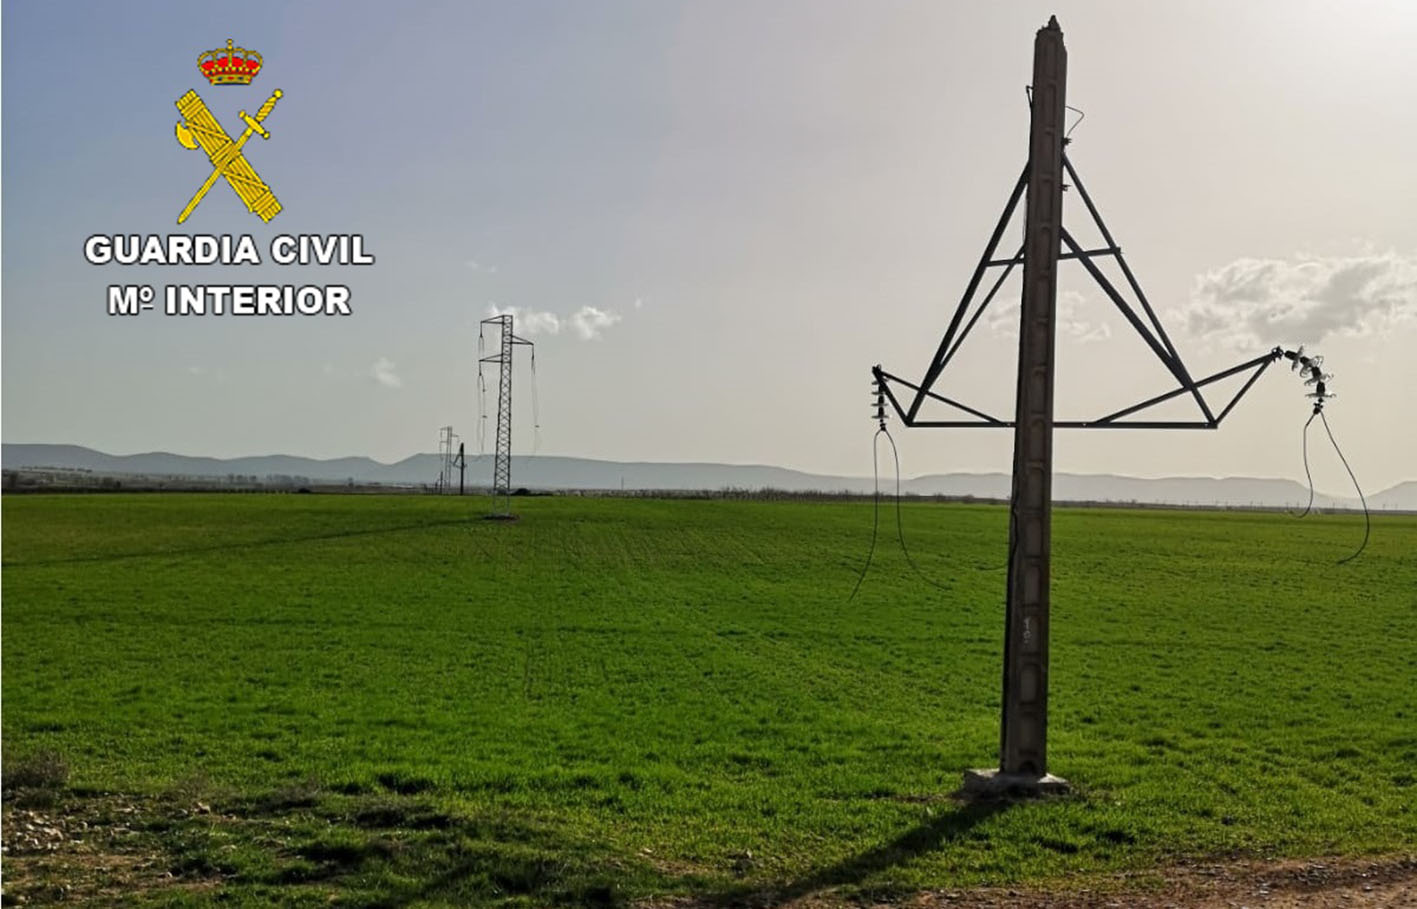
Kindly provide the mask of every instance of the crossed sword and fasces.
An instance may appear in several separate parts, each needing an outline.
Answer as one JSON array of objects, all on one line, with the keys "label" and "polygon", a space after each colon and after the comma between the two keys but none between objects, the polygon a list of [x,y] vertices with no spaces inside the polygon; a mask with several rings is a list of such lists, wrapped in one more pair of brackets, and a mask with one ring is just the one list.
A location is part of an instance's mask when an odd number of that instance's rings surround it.
[{"label": "crossed sword and fasces", "polygon": [[281,206],[270,189],[243,156],[242,148],[254,132],[264,139],[271,137],[261,123],[271,112],[283,93],[277,89],[252,118],[244,111],[238,115],[246,124],[246,129],[236,141],[231,139],[195,91],[189,91],[175,103],[184,120],[177,122],[175,132],[179,143],[190,150],[201,147],[215,168],[178,217],[179,224],[185,221],[220,177],[224,177],[248,209],[268,222],[281,211]]}]

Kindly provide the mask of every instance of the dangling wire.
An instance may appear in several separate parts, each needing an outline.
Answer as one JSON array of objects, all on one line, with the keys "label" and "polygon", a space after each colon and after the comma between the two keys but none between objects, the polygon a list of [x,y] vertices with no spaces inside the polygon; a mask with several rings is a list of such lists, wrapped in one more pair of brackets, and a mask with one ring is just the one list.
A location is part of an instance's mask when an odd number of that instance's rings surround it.
[{"label": "dangling wire", "polygon": [[484,343],[483,328],[479,326],[478,353],[479,357],[478,368],[479,403],[477,428],[478,450],[479,455],[485,455],[486,405],[486,387],[483,369]]},{"label": "dangling wire", "polygon": [[[1306,386],[1313,386],[1315,390],[1305,396],[1314,400],[1312,413],[1305,425],[1304,440],[1304,464],[1310,487],[1310,508],[1314,498],[1314,489],[1307,458],[1307,431],[1315,416],[1322,420],[1327,436],[1349,475],[1363,507],[1365,523],[1364,537],[1358,549],[1351,555],[1338,561],[1339,565],[1346,564],[1363,552],[1370,538],[1371,518],[1365,497],[1351,468],[1336,441],[1328,424],[1324,409],[1325,402],[1338,396],[1328,389],[1327,382],[1333,378],[1332,374],[1323,372],[1324,357],[1316,355],[1306,355],[1304,347],[1300,346],[1297,350],[1285,351],[1275,347],[1276,354],[1280,353],[1291,362],[1291,371],[1298,371]],[[1309,514],[1307,508],[1299,517]]]},{"label": "dangling wire", "polygon": [[860,588],[871,566],[878,538],[880,497],[878,451],[878,437],[886,431],[885,393],[883,380],[878,373],[873,379],[873,406],[875,411],[873,417],[878,423],[878,429],[872,438],[873,488],[873,521],[871,541],[866,560],[848,601],[853,599]]},{"label": "dangling wire", "polygon": [[1322,411],[1316,410],[1304,424],[1302,438],[1302,445],[1303,463],[1309,488],[1309,496],[1308,503],[1303,511],[1299,513],[1290,512],[1291,516],[1298,518],[1306,517],[1311,511],[1315,495],[1315,489],[1311,473],[1307,452],[1307,435],[1309,427],[1313,420]]},{"label": "dangling wire", "polygon": [[880,435],[886,431],[883,426],[872,436],[874,489],[873,496],[873,523],[871,541],[867,557],[848,601],[853,599],[859,590],[871,566],[877,542],[879,519],[880,492],[879,485],[878,454],[878,440]]},{"label": "dangling wire", "polygon": [[896,513],[898,537],[902,551],[908,563],[923,582],[942,590],[951,590],[948,586],[937,582],[927,576],[914,561],[907,547],[903,531],[901,496],[901,477],[898,450],[889,431],[883,428],[882,431],[891,445],[895,464],[896,478]]},{"label": "dangling wire", "polygon": [[534,435],[533,446],[533,454],[537,454],[541,442],[539,418],[539,404],[536,374],[536,366],[535,347],[531,348],[530,359]]},{"label": "dangling wire", "polygon": [[479,404],[477,430],[478,446],[478,455],[485,454],[486,406],[486,387],[481,364],[479,364],[478,378],[479,392]]},{"label": "dangling wire", "polygon": [[1337,564],[1341,565],[1353,560],[1365,549],[1369,540],[1371,524],[1369,511],[1365,498],[1353,472],[1337,443],[1330,429],[1325,415],[1319,410],[1318,415],[1322,421],[1326,432],[1335,450],[1348,473],[1360,498],[1364,510],[1365,526],[1365,532],[1362,542],[1357,550],[1351,555],[1338,561]]},{"label": "dangling wire", "polygon": [[879,486],[878,439],[883,434],[891,446],[895,470],[895,504],[898,541],[905,559],[920,579],[931,585],[943,590],[951,589],[927,577],[911,556],[904,537],[900,462],[898,448],[886,425],[884,380],[881,376],[878,368],[873,387],[875,412],[873,417],[878,423],[878,429],[872,439],[874,494],[872,538],[866,562],[849,599],[854,598],[870,567],[878,539],[880,490]]}]

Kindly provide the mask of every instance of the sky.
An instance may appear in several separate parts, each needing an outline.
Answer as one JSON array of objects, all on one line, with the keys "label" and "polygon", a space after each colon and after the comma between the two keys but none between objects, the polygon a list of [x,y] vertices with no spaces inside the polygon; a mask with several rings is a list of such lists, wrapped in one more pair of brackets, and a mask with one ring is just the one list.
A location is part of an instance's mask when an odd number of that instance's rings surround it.
[{"label": "sky", "polygon": [[[439,426],[450,425],[477,451],[479,320],[510,310],[537,353],[515,367],[516,451],[625,460],[758,463],[850,476],[871,473],[870,366],[914,380],[923,373],[1025,160],[1033,33],[1056,13],[1068,46],[1068,102],[1083,112],[1068,153],[1193,375],[1207,375],[1278,346],[1308,345],[1335,375],[1329,421],[1367,492],[1417,477],[1417,287],[1415,5],[1404,2],[1020,2],[1005,4],[816,0],[379,3],[5,2],[1,11],[0,322],[4,441],[82,444],[113,453],[368,455],[387,462],[436,448]],[[1057,432],[1054,468],[1070,472],[1303,478],[1299,435],[1310,410],[1299,378],[1272,368],[1216,432]],[[1090,418],[1173,387],[1159,365],[1075,263],[1064,263],[1059,302],[1057,418]],[[89,235],[250,234],[263,252],[275,234],[361,234],[376,263],[360,267],[91,266],[82,254]],[[109,317],[105,308],[110,283],[348,284],[349,317]],[[284,96],[244,151],[284,207],[265,225],[219,183],[181,228],[175,218],[212,167],[174,139],[177,97],[195,88],[229,132],[278,87]],[[945,395],[1006,414],[1014,402],[1017,284],[1007,288],[936,386]],[[1011,431],[907,429],[893,423],[906,474],[1009,470]],[[263,54],[264,68],[250,86],[208,86],[195,61],[230,38]],[[1336,458],[1310,439],[1319,490],[1345,495],[1349,482]],[[1083,240],[1086,213],[1069,192],[1064,221]]]}]

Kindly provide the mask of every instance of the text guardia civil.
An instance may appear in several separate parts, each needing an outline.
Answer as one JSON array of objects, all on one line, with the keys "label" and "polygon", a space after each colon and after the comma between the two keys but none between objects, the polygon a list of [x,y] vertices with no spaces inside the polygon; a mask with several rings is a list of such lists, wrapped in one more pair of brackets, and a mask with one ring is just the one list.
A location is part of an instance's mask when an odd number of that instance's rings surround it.
[{"label": "text guardia civil", "polygon": [[[300,235],[280,234],[269,240],[264,260],[259,246],[250,235],[185,235],[95,234],[84,240],[84,257],[91,265],[156,266],[263,266],[365,266],[375,264],[374,256],[365,251],[361,234]],[[247,315],[252,316],[351,315],[350,288],[343,284],[221,284],[168,284],[161,289],[162,312],[167,315]],[[109,315],[135,315],[157,309],[158,289],[149,284],[114,284],[107,287],[107,306]]]}]

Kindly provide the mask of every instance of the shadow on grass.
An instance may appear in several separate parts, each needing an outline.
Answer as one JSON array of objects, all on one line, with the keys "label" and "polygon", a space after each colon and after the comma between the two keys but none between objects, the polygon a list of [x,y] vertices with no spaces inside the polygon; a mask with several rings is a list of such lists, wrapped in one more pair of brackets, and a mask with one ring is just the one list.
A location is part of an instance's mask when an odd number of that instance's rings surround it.
[{"label": "shadow on grass", "polygon": [[888,842],[812,872],[801,878],[776,887],[735,886],[702,897],[708,904],[723,906],[771,906],[803,898],[831,888],[863,884],[874,876],[928,854],[965,835],[978,824],[1008,808],[1013,803],[1006,800],[961,803],[952,811],[912,827]]},{"label": "shadow on grass", "polygon": [[[335,889],[343,906],[387,909],[424,904],[450,905],[627,906],[637,893],[667,890],[675,885],[646,863],[606,852],[602,847],[555,826],[527,821],[503,814],[463,815],[448,811],[426,796],[410,797],[393,792],[344,798],[326,793],[311,808],[287,810],[281,797],[250,802],[251,816],[283,826],[284,847],[240,882],[278,894],[285,886],[315,884]],[[236,895],[256,896],[259,890],[237,891]]]},{"label": "shadow on grass", "polygon": [[[170,887],[213,889],[216,898],[252,905],[294,900],[312,887],[349,907],[394,909],[414,904],[627,907],[652,894],[671,895],[672,904],[713,907],[776,905],[838,887],[873,887],[881,877],[968,834],[973,827],[1006,808],[1008,802],[962,805],[901,832],[887,842],[788,881],[729,883],[727,869],[694,871],[663,868],[642,857],[622,854],[555,824],[538,823],[502,813],[463,815],[426,796],[408,797],[394,792],[350,797],[305,784],[256,797],[228,796],[193,813],[191,793],[140,800],[110,795],[68,796],[62,809],[45,814],[85,823],[90,847],[112,850],[116,841],[103,833],[119,825],[132,832],[122,840],[123,855],[137,850],[170,875],[151,895],[176,897]],[[129,884],[120,872],[87,870],[77,888],[80,897]],[[22,889],[39,894],[50,873],[21,855]],[[60,851],[43,858],[71,878],[92,855]]]},{"label": "shadow on grass", "polygon": [[712,907],[766,907],[796,900],[833,888],[858,886],[885,872],[933,852],[968,833],[973,827],[1010,806],[1008,801],[966,804],[911,828],[883,844],[784,883],[725,885],[703,877],[671,877],[637,861],[609,856],[593,848],[558,837],[548,840],[549,830],[500,828],[494,836],[471,842],[465,838],[439,855],[426,855],[416,886],[383,891],[370,905],[397,907],[438,900],[460,903],[532,900],[538,905],[588,906],[607,907],[628,905],[647,892],[687,892],[689,905]]}]

